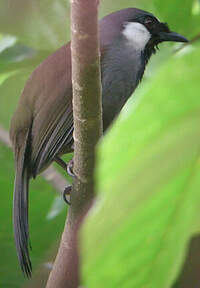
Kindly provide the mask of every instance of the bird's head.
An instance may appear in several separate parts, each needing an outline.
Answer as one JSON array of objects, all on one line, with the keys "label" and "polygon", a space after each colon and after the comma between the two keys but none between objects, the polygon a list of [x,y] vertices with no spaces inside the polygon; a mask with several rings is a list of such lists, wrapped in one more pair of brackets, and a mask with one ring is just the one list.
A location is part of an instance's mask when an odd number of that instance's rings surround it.
[{"label": "bird's head", "polygon": [[153,14],[140,10],[136,10],[133,16],[130,20],[124,22],[122,30],[123,35],[125,36],[130,43],[134,43],[137,48],[143,50],[146,46],[152,49],[160,43],[165,41],[180,42],[189,42],[186,38],[179,34],[170,30],[167,24],[159,21]]},{"label": "bird's head", "polygon": [[186,38],[179,34],[170,30],[167,24],[162,22],[152,14],[148,12],[139,9],[133,8],[128,8],[114,13],[109,15],[102,20],[102,29],[104,41],[106,44],[106,39],[114,38],[118,37],[122,35],[125,42],[126,42],[134,47],[134,49],[144,51],[145,49],[149,50],[149,54],[155,52],[155,47],[160,43],[165,41],[182,42],[189,42]]}]

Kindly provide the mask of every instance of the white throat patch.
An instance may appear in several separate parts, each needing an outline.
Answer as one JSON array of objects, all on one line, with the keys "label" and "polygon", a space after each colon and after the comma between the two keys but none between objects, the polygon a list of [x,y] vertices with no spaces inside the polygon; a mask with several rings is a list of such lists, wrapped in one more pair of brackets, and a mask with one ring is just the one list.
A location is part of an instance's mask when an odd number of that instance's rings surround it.
[{"label": "white throat patch", "polygon": [[143,50],[150,39],[151,38],[151,34],[150,33],[145,26],[137,22],[127,22],[124,29],[122,33],[126,37],[130,44],[131,45],[133,45],[136,50]]}]

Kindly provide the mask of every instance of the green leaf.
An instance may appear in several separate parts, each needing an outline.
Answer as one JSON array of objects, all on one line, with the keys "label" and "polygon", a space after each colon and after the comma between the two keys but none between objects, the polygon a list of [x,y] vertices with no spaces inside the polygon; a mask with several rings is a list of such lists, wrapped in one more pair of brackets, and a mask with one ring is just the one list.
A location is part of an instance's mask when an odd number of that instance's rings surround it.
[{"label": "green leaf", "polygon": [[16,42],[17,41],[16,37],[10,36],[7,35],[7,36],[2,37],[0,40],[0,53],[6,49],[13,46]]},{"label": "green leaf", "polygon": [[22,72],[22,70],[29,69],[31,72],[35,68],[49,55],[51,51],[40,51],[42,50],[37,51],[33,49],[18,43],[15,44],[15,45],[6,49],[1,53],[0,54],[0,73],[3,74],[13,72]]},{"label": "green leaf", "polygon": [[15,63],[17,63],[23,61],[23,60],[32,58],[35,56],[36,52],[35,50],[26,46],[25,46],[18,43],[17,44],[11,47],[9,47],[2,52],[0,54],[0,65],[14,62]]},{"label": "green leaf", "polygon": [[98,194],[96,202],[85,224],[82,235],[83,239],[82,250],[82,274],[84,285],[88,287],[119,287],[142,288],[151,287],[155,288],[170,287],[177,275],[183,260],[188,241],[193,233],[197,228],[196,216],[200,202],[200,165],[199,161],[200,147],[200,100],[199,96],[200,86],[199,76],[200,72],[199,60],[200,54],[200,48],[184,55],[179,53],[172,57],[160,70],[151,82],[137,92],[125,108],[113,129],[105,136],[98,150],[97,178]]}]

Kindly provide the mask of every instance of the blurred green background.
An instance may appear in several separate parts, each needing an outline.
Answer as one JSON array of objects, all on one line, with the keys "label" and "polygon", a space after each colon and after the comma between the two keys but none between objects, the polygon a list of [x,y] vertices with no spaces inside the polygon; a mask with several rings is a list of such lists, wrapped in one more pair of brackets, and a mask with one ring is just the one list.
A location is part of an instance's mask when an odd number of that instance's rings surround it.
[{"label": "blurred green background", "polygon": [[[200,137],[199,125],[200,114],[200,0],[194,0],[112,0],[101,0],[100,17],[122,8],[135,7],[150,11],[163,21],[168,23],[171,29],[182,34],[190,39],[197,39],[191,45],[185,45],[164,43],[160,45],[160,50],[151,60],[142,83],[128,103],[115,123],[98,147],[98,162],[96,173],[98,188],[97,202],[86,222],[82,235],[82,277],[85,287],[110,287],[155,288],[170,287],[177,288],[200,287],[200,281],[197,277],[200,242],[198,237],[191,239],[199,233],[200,181],[199,167]],[[70,39],[69,24],[69,2],[65,0],[1,0],[0,9],[0,130],[7,130],[21,92],[27,79],[36,66],[50,54]],[[0,140],[0,287],[45,287],[45,282],[54,258],[63,228],[67,210],[59,195],[48,181],[39,176],[30,186],[30,235],[33,249],[31,253],[34,273],[32,281],[27,281],[21,273],[17,260],[14,244],[12,228],[12,195],[14,176],[14,167],[13,156],[10,149]]]}]

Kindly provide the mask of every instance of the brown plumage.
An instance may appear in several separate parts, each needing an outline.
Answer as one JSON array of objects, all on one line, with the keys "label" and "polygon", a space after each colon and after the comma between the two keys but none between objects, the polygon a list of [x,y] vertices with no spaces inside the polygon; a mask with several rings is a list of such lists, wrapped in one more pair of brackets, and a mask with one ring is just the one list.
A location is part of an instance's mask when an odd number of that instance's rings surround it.
[{"label": "brown plumage", "polygon": [[62,153],[72,151],[73,136],[72,93],[71,78],[70,45],[63,47],[54,54],[47,58],[32,74],[25,87],[19,102],[18,106],[11,123],[10,136],[14,147],[16,168],[14,199],[14,211],[13,216],[15,240],[19,259],[21,264],[22,269],[29,277],[31,274],[31,263],[29,258],[28,243],[29,236],[28,229],[28,184],[30,179],[34,178],[52,162],[56,156]]}]

